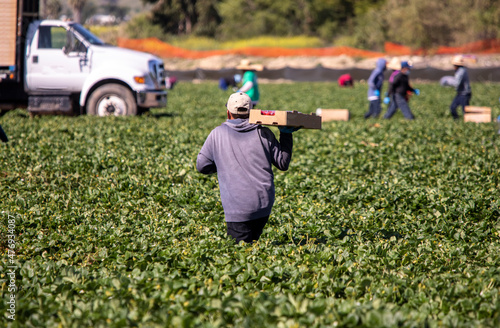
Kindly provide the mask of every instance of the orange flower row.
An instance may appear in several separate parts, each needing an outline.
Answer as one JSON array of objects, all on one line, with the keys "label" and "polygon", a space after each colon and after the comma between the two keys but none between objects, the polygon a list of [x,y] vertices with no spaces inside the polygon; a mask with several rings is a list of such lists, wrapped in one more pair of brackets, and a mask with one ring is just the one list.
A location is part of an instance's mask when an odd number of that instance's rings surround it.
[{"label": "orange flower row", "polygon": [[253,47],[223,50],[210,50],[198,51],[185,49],[173,46],[156,38],[134,39],[118,38],[118,46],[122,47],[146,52],[154,54],[162,58],[175,58],[196,59],[229,54],[248,56],[275,57],[310,56],[314,57],[347,55],[345,56],[366,58],[387,56],[422,55],[430,54],[441,55],[463,53],[472,53],[483,54],[500,53],[500,39],[483,40],[470,43],[457,47],[446,47],[442,46],[434,49],[414,49],[401,45],[389,42],[385,42],[385,52],[376,52],[343,46],[337,47],[315,48],[299,48],[295,49],[274,47]]}]

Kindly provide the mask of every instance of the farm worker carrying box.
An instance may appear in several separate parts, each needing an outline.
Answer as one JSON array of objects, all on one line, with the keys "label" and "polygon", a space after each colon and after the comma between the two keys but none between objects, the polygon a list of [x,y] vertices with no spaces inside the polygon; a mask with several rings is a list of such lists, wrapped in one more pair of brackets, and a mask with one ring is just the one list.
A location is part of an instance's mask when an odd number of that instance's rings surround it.
[{"label": "farm worker carrying box", "polygon": [[219,183],[221,200],[224,211],[228,234],[238,242],[242,240],[249,243],[258,240],[269,218],[275,199],[274,175],[272,169],[273,165],[284,172],[288,169],[292,155],[293,139],[292,132],[299,128],[280,127],[280,140],[278,141],[273,133],[269,128],[249,123],[248,119],[252,104],[250,97],[241,91],[230,96],[226,105],[227,109],[227,121],[214,129],[208,136],[197,157],[196,167],[199,172],[205,174],[217,173]]}]

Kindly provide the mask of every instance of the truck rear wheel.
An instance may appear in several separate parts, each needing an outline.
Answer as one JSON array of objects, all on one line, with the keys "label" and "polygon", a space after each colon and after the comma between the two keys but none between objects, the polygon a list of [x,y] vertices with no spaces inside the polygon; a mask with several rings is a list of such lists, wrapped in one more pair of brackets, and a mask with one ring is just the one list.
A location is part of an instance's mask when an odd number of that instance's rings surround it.
[{"label": "truck rear wheel", "polygon": [[114,116],[137,115],[137,104],[131,91],[124,86],[117,84],[105,84],[93,91],[89,98],[87,108],[87,114],[101,116]]}]

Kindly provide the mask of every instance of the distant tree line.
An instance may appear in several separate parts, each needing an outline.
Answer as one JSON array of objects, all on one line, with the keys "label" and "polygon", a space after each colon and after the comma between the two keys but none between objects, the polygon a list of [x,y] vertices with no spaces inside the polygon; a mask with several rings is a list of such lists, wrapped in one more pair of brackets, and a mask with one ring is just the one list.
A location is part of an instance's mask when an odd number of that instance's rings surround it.
[{"label": "distant tree line", "polygon": [[[292,36],[303,35],[319,37],[327,44],[344,45],[373,50],[382,50],[385,41],[400,43],[411,47],[428,49],[438,46],[452,46],[483,39],[500,38],[500,0],[294,0],[141,0],[150,8],[147,15],[138,16],[130,22],[126,30],[130,37],[140,37],[155,36],[165,39],[171,36],[201,36],[217,39],[221,41],[262,36]],[[85,7],[92,0],[66,0],[74,12],[74,20],[80,20]],[[49,8],[60,11],[59,0],[43,0]],[[101,0],[111,10],[117,10],[117,0]]]},{"label": "distant tree line", "polygon": [[303,35],[319,36],[327,38],[333,36],[332,31],[345,29],[350,20],[365,13],[371,8],[380,6],[386,0],[240,0],[142,0],[153,5],[152,10],[153,23],[161,26],[166,33],[175,34],[192,34],[200,36],[215,37],[225,39],[246,38],[264,35],[282,36]]},{"label": "distant tree line", "polygon": [[152,5],[150,22],[161,28],[163,32],[172,35],[190,35],[203,36],[226,40],[240,38],[247,38],[264,35],[283,36],[307,35],[320,37],[327,43],[350,45],[367,49],[380,50],[386,40],[418,48],[430,48],[441,45],[456,45],[481,39],[500,38],[500,0],[314,0],[142,0]]},{"label": "distant tree line", "polygon": [[41,0],[41,14],[43,18],[57,19],[63,16],[67,16],[76,22],[82,23],[92,16],[99,13],[116,16],[120,20],[127,16],[130,10],[130,8],[119,5],[119,0]]}]

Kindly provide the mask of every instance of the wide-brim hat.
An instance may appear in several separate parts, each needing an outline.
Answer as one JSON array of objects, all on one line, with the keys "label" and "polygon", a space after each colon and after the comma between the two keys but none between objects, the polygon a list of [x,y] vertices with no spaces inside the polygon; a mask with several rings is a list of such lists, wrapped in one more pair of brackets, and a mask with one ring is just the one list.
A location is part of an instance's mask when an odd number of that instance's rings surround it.
[{"label": "wide-brim hat", "polygon": [[237,68],[236,69],[244,70],[248,70],[261,71],[264,69],[264,66],[260,64],[252,64],[250,60],[246,59],[242,59],[244,60],[241,60],[239,65],[235,67]]},{"label": "wide-brim hat", "polygon": [[399,58],[395,57],[394,56],[386,66],[388,68],[394,70],[400,70],[401,68],[401,62]]},{"label": "wide-brim hat", "polygon": [[457,55],[453,57],[451,63],[456,66],[464,66],[465,64],[465,60],[463,56],[464,55]]}]

